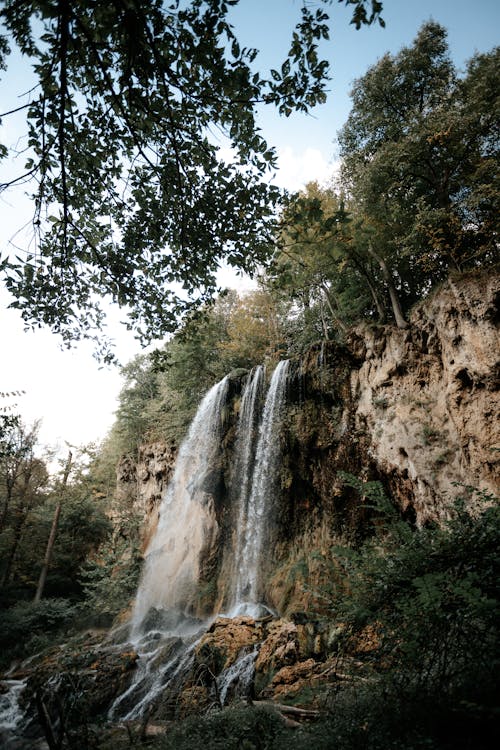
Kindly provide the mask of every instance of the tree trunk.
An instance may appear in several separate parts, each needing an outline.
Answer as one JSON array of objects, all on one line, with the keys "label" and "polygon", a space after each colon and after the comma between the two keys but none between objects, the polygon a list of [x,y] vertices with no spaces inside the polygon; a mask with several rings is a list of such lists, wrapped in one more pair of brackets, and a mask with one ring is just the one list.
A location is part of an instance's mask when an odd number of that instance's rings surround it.
[{"label": "tree trunk", "polygon": [[326,284],[322,283],[321,286],[325,299],[327,305],[329,309],[333,319],[335,323],[340,329],[343,333],[347,333],[347,327],[339,317],[333,306],[330,298],[329,291]]},{"label": "tree trunk", "polygon": [[385,322],[385,311],[373,284],[371,282],[367,274],[365,277],[376,308],[380,324]]},{"label": "tree trunk", "polygon": [[22,489],[16,514],[17,519],[13,526],[14,532],[14,536],[12,546],[7,561],[1,584],[2,588],[6,586],[10,578],[14,561],[21,539],[24,527],[33,503],[33,499],[29,500],[29,487],[32,474],[32,461],[25,469],[24,480],[24,484]]},{"label": "tree trunk", "polygon": [[18,519],[14,527],[14,537],[2,579],[1,585],[2,589],[6,586],[10,578],[16,553],[20,543],[23,529],[27,518],[27,513],[22,510],[18,510]]},{"label": "tree trunk", "polygon": [[404,317],[392,276],[386,264],[385,260],[374,251],[371,242],[368,246],[368,252],[376,261],[381,269],[383,275],[388,287],[392,308],[397,327],[403,329],[408,328],[408,324]]},{"label": "tree trunk", "polygon": [[6,524],[10,506],[12,499],[14,486],[17,477],[17,473],[13,476],[9,474],[8,469],[6,471],[7,474],[6,479],[6,491],[0,523],[0,532],[3,531],[4,527]]},{"label": "tree trunk", "polygon": [[320,312],[321,320],[323,331],[324,338],[325,340],[329,340],[329,334],[328,329],[327,322],[325,318],[323,302],[321,298],[320,303]]},{"label": "tree trunk", "polygon": [[64,472],[61,490],[61,496],[55,510],[45,555],[35,596],[34,603],[38,603],[42,596],[50,563],[55,540],[57,532],[57,528],[62,505],[62,499],[67,483],[72,461],[72,453],[69,451],[67,460]]}]

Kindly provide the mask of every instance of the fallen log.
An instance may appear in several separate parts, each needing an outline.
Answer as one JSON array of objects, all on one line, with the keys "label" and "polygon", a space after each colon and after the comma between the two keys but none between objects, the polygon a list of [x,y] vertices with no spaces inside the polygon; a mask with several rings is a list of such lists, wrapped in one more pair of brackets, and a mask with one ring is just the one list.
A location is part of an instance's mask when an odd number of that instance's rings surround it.
[{"label": "fallen log", "polygon": [[256,706],[268,706],[274,708],[281,713],[304,718],[317,718],[321,715],[318,710],[308,709],[304,709],[297,707],[284,704],[276,703],[272,701],[263,701],[255,700],[251,702]]}]

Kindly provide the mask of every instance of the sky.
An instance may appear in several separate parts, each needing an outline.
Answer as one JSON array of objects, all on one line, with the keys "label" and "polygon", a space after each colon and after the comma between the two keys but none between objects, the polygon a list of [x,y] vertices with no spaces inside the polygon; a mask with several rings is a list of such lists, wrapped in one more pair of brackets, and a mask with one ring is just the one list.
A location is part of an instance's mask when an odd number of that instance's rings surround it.
[{"label": "sky", "polygon": [[[308,116],[298,115],[282,118],[268,108],[261,109],[259,123],[265,138],[277,148],[279,170],[273,179],[281,186],[295,191],[314,178],[323,183],[334,175],[338,159],[336,135],[348,116],[350,108],[349,94],[354,80],[359,77],[386,52],[397,53],[403,45],[410,45],[422,23],[432,18],[447,28],[451,55],[456,66],[463,70],[468,59],[477,51],[488,51],[500,42],[500,1],[490,0],[384,0],[385,29],[374,25],[357,31],[349,24],[350,10],[334,1],[328,9],[332,19],[331,40],[322,44],[321,51],[330,62],[332,75],[327,102]],[[90,343],[82,343],[70,350],[62,349],[58,337],[45,329],[25,333],[18,311],[6,308],[9,300],[4,290],[0,288],[0,392],[24,391],[23,395],[10,399],[28,424],[39,418],[42,422],[40,435],[42,443],[65,451],[65,442],[80,445],[102,439],[112,423],[121,381],[118,368],[102,368],[92,356],[93,348]],[[301,0],[241,0],[231,14],[240,45],[259,48],[260,67],[277,67],[286,55],[293,26],[300,13]],[[21,246],[29,240],[29,228],[18,231],[31,217],[31,205],[21,191],[0,197],[0,250],[3,255],[13,248],[12,242]],[[18,105],[17,94],[29,88],[30,74],[26,64],[17,59],[0,81],[0,106],[3,112]],[[114,311],[112,327],[118,358],[125,363],[141,350],[132,335],[119,325],[120,315]],[[21,119],[5,118],[0,129],[0,142],[10,146],[18,144],[23,132]],[[0,162],[0,183],[12,174],[16,164]]]}]

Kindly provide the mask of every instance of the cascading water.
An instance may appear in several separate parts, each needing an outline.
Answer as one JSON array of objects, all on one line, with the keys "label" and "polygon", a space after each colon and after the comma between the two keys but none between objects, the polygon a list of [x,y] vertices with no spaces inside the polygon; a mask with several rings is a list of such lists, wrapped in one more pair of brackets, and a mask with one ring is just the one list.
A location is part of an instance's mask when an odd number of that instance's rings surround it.
[{"label": "cascading water", "polygon": [[256,435],[261,409],[261,402],[263,397],[264,375],[264,366],[257,366],[250,374],[246,382],[241,401],[234,455],[233,485],[237,485],[237,490],[232,494],[236,503],[237,514],[230,595],[232,604],[238,601],[241,593],[238,589],[239,583],[244,577],[246,562],[244,558],[246,526],[248,514],[248,503],[254,466]]},{"label": "cascading water", "polygon": [[188,613],[199,580],[199,563],[201,552],[214,542],[218,529],[214,511],[211,482],[215,459],[220,449],[222,410],[227,395],[228,381],[225,377],[206,394],[191,425],[187,437],[180,448],[173,477],[168,487],[160,508],[160,518],[157,530],[147,551],[145,568],[137,594],[132,623],[132,633],[138,635],[148,614],[152,609],[165,611],[168,621],[167,629],[172,633],[175,628],[177,615],[181,622]]},{"label": "cascading water", "polygon": [[228,381],[225,377],[209,391],[201,402],[188,434],[179,451],[173,476],[160,507],[160,518],[158,527],[147,551],[145,568],[138,590],[132,620],[132,643],[140,654],[139,664],[133,681],[129,688],[116,699],[109,711],[109,718],[120,716],[127,719],[139,717],[175,679],[182,679],[189,666],[200,632],[204,631],[203,624],[191,616],[190,607],[198,586],[200,554],[215,541],[218,530],[213,507],[213,470],[220,447],[222,412],[227,397]]},{"label": "cascading water", "polygon": [[[207,393],[200,406],[178,455],[174,474],[161,504],[158,528],[147,550],[145,567],[138,591],[132,619],[131,638],[133,648],[139,653],[138,666],[131,684],[115,700],[109,711],[109,718],[136,719],[168,703],[170,694],[172,701],[189,678],[196,658],[196,648],[209,624],[193,617],[200,578],[200,559],[215,551],[219,533],[214,504],[221,476],[223,415],[228,393],[229,379],[225,378]],[[242,395],[239,423],[234,449],[233,487],[238,482],[238,491],[231,494],[237,505],[233,575],[229,583],[231,616],[244,614],[256,617],[268,611],[261,601],[262,590],[261,571],[263,550],[276,491],[280,449],[279,432],[282,416],[289,364],[286,360],[278,364],[272,378],[260,418],[263,395],[264,369],[258,366],[249,375]],[[217,677],[216,690],[222,703],[232,694],[248,693],[251,689],[259,643],[249,652],[243,650],[238,659]],[[0,706],[0,723],[6,731],[14,730],[23,717],[16,700],[25,684],[14,684]]]},{"label": "cascading water", "polygon": [[260,571],[261,565],[261,555],[271,508],[275,493],[280,447],[278,436],[286,390],[289,361],[285,360],[279,363],[273,374],[264,406],[256,451],[255,463],[249,496],[241,526],[242,530],[237,536],[239,548],[236,552],[236,559],[242,561],[236,571],[237,577],[233,588],[234,594],[230,615],[234,616],[239,615],[259,616],[262,612]]},{"label": "cascading water", "polygon": [[19,698],[26,684],[26,680],[4,680],[2,684],[3,691],[0,694],[0,743],[7,743],[14,738],[16,732],[19,728],[23,721],[24,717],[23,711],[19,708]]},{"label": "cascading water", "polygon": [[[134,646],[141,655],[134,681],[110,708],[110,718],[138,719],[153,704],[185,679],[195,657],[195,650],[206,626],[190,617],[190,605],[198,586],[200,554],[215,542],[218,530],[213,507],[213,473],[221,447],[222,411],[227,397],[228,383],[227,378],[214,387],[204,398],[179,453],[173,477],[160,508],[160,521],[147,553],[146,566],[138,591],[133,617],[132,637]],[[229,615],[247,614],[255,617],[268,610],[259,602],[261,555],[271,505],[274,497],[280,448],[277,437],[282,414],[289,362],[280,362],[273,374],[263,409],[257,440],[256,435],[263,392],[264,368],[258,367],[249,375],[242,396],[234,456],[233,484],[238,481],[238,492],[232,494],[238,504],[233,576],[228,589],[232,592],[232,610]],[[250,654],[242,654],[237,663],[220,675],[218,687],[224,698],[229,690],[248,690],[252,678],[258,647]]]},{"label": "cascading water", "polygon": [[255,671],[255,664],[258,654],[258,648],[255,646],[250,653],[244,653],[239,656],[233,664],[222,672],[217,679],[217,687],[221,706],[225,705],[228,693],[237,691],[237,695],[246,697],[250,692]]}]

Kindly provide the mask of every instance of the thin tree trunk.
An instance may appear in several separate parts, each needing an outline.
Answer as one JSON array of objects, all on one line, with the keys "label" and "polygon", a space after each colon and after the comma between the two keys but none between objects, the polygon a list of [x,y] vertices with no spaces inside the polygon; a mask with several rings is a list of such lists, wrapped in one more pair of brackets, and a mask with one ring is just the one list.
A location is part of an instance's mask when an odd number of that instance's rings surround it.
[{"label": "thin tree trunk", "polygon": [[383,275],[388,287],[392,308],[397,327],[403,329],[407,328],[408,324],[404,317],[392,276],[384,259],[376,253],[370,243],[368,246],[368,252],[376,261],[381,269]]},{"label": "thin tree trunk", "polygon": [[14,529],[14,536],[13,541],[2,580],[1,584],[2,588],[6,586],[10,578],[14,561],[19,544],[21,540],[22,532],[29,514],[33,500],[26,501],[28,494],[29,486],[32,474],[32,462],[29,463],[24,475],[24,482],[17,511],[17,520],[13,527]]},{"label": "thin tree trunk", "polygon": [[343,333],[347,333],[347,327],[339,317],[333,306],[330,298],[328,289],[325,284],[321,284],[321,288],[324,294],[325,300],[334,321]]},{"label": "thin tree trunk", "polygon": [[19,517],[14,527],[14,537],[11,549],[7,561],[1,584],[2,589],[6,586],[10,578],[16,553],[20,543],[24,526],[27,518],[27,512],[19,511]]},{"label": "thin tree trunk", "polygon": [[55,540],[57,532],[57,528],[62,506],[62,495],[64,494],[70,471],[72,459],[72,453],[69,451],[67,460],[64,472],[61,490],[61,495],[56,507],[53,519],[50,533],[47,545],[44,561],[41,571],[34,602],[38,603],[42,596],[50,563]]},{"label": "thin tree trunk", "polygon": [[374,303],[376,307],[380,323],[385,323],[385,311],[373,284],[372,285],[371,281],[366,274],[365,278],[373,299]]},{"label": "thin tree trunk", "polygon": [[320,298],[320,312],[321,320],[323,331],[324,338],[325,340],[329,340],[329,336],[327,323],[325,318],[323,301]]},{"label": "thin tree trunk", "polygon": [[[6,494],[1,517],[0,522],[0,531],[2,531],[7,522],[7,518],[10,506],[12,499],[15,482],[17,478],[17,473],[13,477],[9,475],[7,468],[6,470],[7,475],[6,482]],[[15,471],[17,472],[17,466]]]}]

